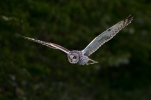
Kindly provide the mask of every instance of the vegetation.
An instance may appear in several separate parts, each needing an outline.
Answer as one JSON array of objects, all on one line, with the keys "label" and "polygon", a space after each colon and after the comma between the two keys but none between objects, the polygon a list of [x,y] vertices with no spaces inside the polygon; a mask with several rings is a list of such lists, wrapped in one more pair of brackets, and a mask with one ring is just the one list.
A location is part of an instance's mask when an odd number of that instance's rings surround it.
[{"label": "vegetation", "polygon": [[[6,0],[1,0],[0,3],[0,74],[0,100],[150,100],[151,98],[151,21],[151,2],[148,0],[95,0],[12,0],[14,1]],[[62,45],[70,50],[75,49],[80,50],[86,47],[91,40],[105,30],[119,21],[131,14],[134,18],[133,22],[125,28],[111,40],[104,45],[95,53],[90,57],[100,63],[88,66],[73,65],[68,62],[66,54],[58,50],[51,49],[41,45],[15,36],[15,32],[25,36],[31,37],[45,41],[48,41]]]}]

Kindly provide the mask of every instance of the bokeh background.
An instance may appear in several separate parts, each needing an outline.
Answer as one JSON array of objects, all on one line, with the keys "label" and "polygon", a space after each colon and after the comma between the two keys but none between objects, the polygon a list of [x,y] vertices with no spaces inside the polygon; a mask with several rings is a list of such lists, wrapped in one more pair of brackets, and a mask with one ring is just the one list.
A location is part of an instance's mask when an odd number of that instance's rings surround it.
[{"label": "bokeh background", "polygon": [[[0,3],[0,100],[151,100],[151,23],[151,0],[11,0],[1,0]],[[110,41],[106,43],[96,52],[89,57],[99,62],[98,64],[91,65],[87,66],[73,65],[68,62],[66,54],[58,50],[55,50],[41,45],[15,36],[15,33],[34,38],[59,44],[71,50],[81,50],[86,47],[89,42],[95,37],[108,28],[131,14],[134,18],[131,24],[126,27]]]}]

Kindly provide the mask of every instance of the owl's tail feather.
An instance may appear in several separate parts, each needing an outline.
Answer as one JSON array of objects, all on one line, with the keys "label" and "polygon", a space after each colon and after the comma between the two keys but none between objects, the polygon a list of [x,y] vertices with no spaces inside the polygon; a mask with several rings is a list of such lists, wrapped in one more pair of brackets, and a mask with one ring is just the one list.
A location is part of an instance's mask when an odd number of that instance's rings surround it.
[{"label": "owl's tail feather", "polygon": [[91,59],[89,59],[89,61],[85,64],[87,65],[91,64],[98,63],[98,62]]}]

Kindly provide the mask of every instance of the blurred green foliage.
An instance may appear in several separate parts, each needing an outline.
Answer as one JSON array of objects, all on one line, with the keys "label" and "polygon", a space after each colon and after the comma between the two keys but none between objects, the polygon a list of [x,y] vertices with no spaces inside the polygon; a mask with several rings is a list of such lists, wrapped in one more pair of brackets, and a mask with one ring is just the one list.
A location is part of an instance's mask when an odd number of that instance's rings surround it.
[{"label": "blurred green foliage", "polygon": [[[151,21],[151,1],[149,0],[96,0],[12,0],[14,1],[6,0],[1,0],[0,3],[0,77],[0,100],[150,100],[151,98]],[[70,50],[74,49],[81,50],[86,47],[89,42],[96,36],[114,24],[130,15],[134,16],[132,23],[125,28],[111,40],[104,45],[95,53],[90,57],[100,63],[88,66],[73,65],[69,63],[66,56],[63,52],[49,48],[21,38],[16,38],[15,32],[25,36],[31,37],[45,41],[50,41],[62,45]]]}]

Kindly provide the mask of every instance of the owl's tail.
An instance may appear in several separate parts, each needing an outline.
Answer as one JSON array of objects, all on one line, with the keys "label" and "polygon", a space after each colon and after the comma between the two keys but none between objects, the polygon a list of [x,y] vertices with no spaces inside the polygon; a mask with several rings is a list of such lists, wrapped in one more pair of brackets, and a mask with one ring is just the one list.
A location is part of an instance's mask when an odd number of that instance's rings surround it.
[{"label": "owl's tail", "polygon": [[90,58],[86,64],[87,65],[91,64],[98,63],[98,62],[91,59]]}]

